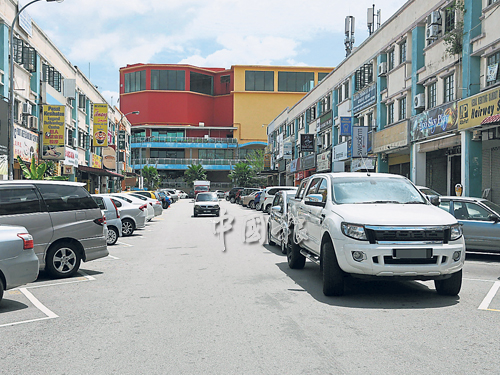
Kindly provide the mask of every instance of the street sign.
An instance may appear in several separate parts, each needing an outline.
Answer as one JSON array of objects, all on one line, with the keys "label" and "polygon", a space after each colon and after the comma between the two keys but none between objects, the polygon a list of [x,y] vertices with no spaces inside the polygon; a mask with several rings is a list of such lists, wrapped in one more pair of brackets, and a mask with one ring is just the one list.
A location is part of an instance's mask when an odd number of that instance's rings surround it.
[{"label": "street sign", "polygon": [[125,142],[126,134],[125,130],[119,130],[118,133],[118,148],[121,149],[125,149]]}]

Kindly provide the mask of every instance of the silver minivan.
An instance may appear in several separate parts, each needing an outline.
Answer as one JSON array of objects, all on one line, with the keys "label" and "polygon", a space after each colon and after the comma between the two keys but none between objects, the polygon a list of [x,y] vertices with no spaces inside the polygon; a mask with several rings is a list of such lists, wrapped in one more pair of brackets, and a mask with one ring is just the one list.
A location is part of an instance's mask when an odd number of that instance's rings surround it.
[{"label": "silver minivan", "polygon": [[68,277],[73,275],[78,271],[81,261],[85,262],[104,257],[109,255],[106,242],[107,233],[102,212],[85,188],[83,183],[60,181],[30,180],[0,181],[0,224],[21,225],[25,227],[34,238],[34,250],[39,260],[40,269],[44,269],[55,277]]}]

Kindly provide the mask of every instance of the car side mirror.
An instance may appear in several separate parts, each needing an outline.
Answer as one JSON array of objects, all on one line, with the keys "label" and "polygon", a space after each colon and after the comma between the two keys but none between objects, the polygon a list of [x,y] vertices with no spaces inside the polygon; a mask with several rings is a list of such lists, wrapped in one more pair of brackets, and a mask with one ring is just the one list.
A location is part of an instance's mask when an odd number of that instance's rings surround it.
[{"label": "car side mirror", "polygon": [[435,195],[429,195],[431,196],[427,196],[427,197],[431,204],[435,206],[439,206],[440,202],[439,196]]},{"label": "car side mirror", "polygon": [[280,206],[276,205],[278,206],[274,206],[270,209],[276,213],[280,213],[281,211],[281,206]]},{"label": "car side mirror", "polygon": [[323,200],[323,196],[320,194],[308,194],[304,199],[304,203],[307,205],[314,206],[325,207],[326,203],[326,202],[321,201]]},{"label": "car side mirror", "polygon": [[488,217],[489,221],[494,221],[496,223],[500,221],[500,220],[499,216],[498,216],[494,214],[490,214]]}]

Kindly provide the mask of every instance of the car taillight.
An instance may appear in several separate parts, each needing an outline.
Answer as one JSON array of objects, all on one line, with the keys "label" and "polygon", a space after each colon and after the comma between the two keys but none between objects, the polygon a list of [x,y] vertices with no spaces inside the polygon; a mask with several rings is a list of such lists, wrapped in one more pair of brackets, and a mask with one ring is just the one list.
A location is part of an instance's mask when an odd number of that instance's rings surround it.
[{"label": "car taillight", "polygon": [[94,223],[99,224],[97,225],[102,225],[106,224],[106,220],[104,214],[103,217],[95,219],[94,218]]},{"label": "car taillight", "polygon": [[145,211],[143,210],[147,208],[147,204],[145,204],[141,206],[138,208],[142,211]]},{"label": "car taillight", "polygon": [[161,205],[161,202],[160,201],[156,201],[157,206],[158,205]]},{"label": "car taillight", "polygon": [[110,201],[112,202],[114,207],[115,207],[116,217],[119,218],[120,218],[119,212],[117,207],[113,200]]},{"label": "car taillight", "polygon": [[17,236],[23,240],[23,248],[24,250],[31,249],[34,247],[34,243],[33,238],[29,233],[18,233]]}]

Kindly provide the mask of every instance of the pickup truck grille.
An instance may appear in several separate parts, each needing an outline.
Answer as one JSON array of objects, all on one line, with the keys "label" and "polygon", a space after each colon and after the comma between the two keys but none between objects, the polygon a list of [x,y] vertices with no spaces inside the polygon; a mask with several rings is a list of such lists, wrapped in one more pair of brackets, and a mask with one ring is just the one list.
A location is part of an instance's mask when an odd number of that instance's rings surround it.
[{"label": "pickup truck grille", "polygon": [[446,227],[435,227],[415,228],[379,227],[375,227],[367,226],[365,229],[368,239],[373,244],[383,242],[432,242],[447,243],[449,238],[449,229]]}]

